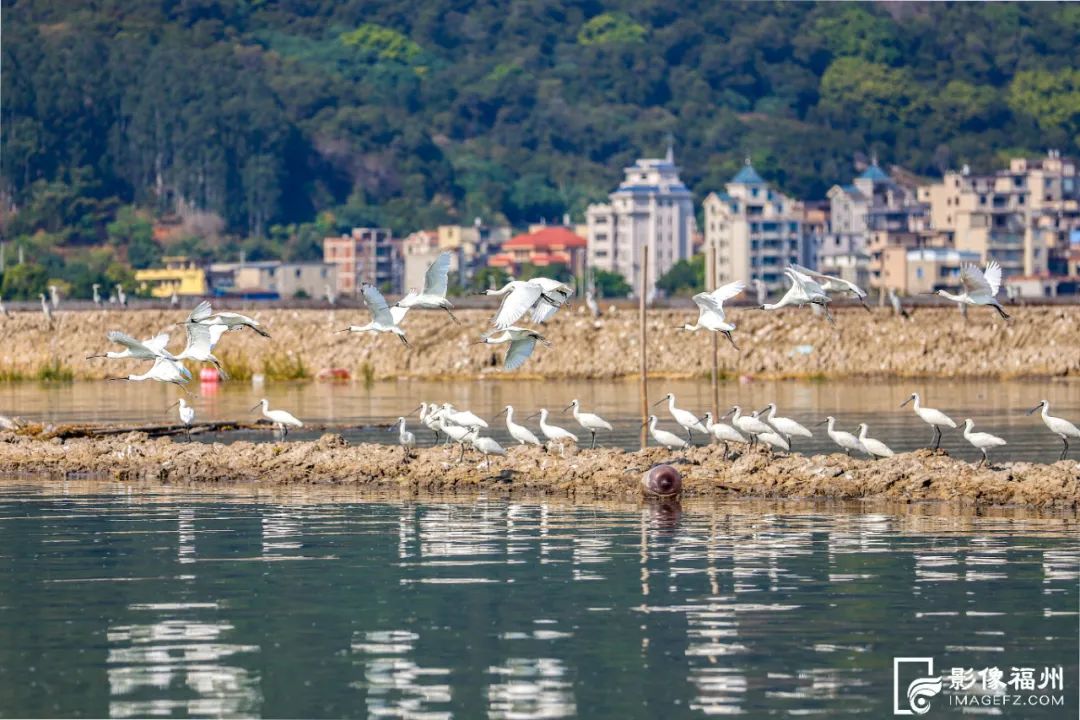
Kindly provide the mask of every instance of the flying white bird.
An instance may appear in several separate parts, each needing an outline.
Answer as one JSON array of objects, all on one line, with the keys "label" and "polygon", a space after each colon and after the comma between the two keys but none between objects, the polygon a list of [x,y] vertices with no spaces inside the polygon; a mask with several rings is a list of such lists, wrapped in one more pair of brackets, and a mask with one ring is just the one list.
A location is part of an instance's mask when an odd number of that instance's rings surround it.
[{"label": "flying white bird", "polygon": [[922,420],[933,427],[935,433],[934,438],[933,450],[938,450],[942,434],[941,427],[946,427],[954,429],[957,427],[956,423],[941,411],[931,408],[925,408],[921,406],[921,400],[918,393],[914,393],[900,405],[901,409],[909,403],[914,402],[914,411]]},{"label": "flying white bird", "polygon": [[774,310],[789,306],[818,305],[823,309],[830,323],[836,324],[828,310],[828,303],[832,301],[820,285],[810,277],[796,271],[789,267],[783,271],[793,284],[777,303],[764,303],[759,307],[764,310]]},{"label": "flying white bird", "polygon": [[689,443],[693,441],[692,430],[695,430],[703,434],[708,434],[708,432],[697,416],[690,412],[676,407],[675,402],[675,398],[672,393],[668,393],[663,398],[653,405],[655,407],[667,401],[669,412],[673,418],[679,425],[683,427],[687,434]]},{"label": "flying white bird", "polygon": [[506,414],[506,425],[508,432],[512,438],[522,445],[534,445],[542,447],[543,445],[537,437],[526,427],[513,421],[514,408],[508,404],[499,414]]},{"label": "flying white bird", "polygon": [[411,451],[416,445],[416,439],[413,433],[406,429],[406,419],[403,417],[399,417],[394,425],[390,427],[390,431],[398,430],[398,441],[404,451],[403,462],[407,461],[411,456]]},{"label": "flying white bird", "polygon": [[859,431],[858,440],[862,450],[867,454],[875,458],[885,458],[894,456],[894,452],[881,441],[867,437],[868,425],[864,423],[859,425]]},{"label": "flying white bird", "polygon": [[982,458],[976,467],[978,467],[985,463],[989,463],[988,453],[987,452],[989,448],[1007,445],[1006,441],[999,437],[983,432],[971,432],[974,425],[974,421],[968,417],[964,422],[964,438],[982,453]]},{"label": "flying white bird", "polygon": [[113,381],[132,381],[136,382],[150,380],[175,384],[180,387],[190,379],[190,372],[180,363],[170,358],[158,356],[149,370],[142,374],[132,374],[122,377],[107,377],[106,380]]},{"label": "flying white bird", "polygon": [[542,323],[551,317],[573,293],[572,289],[563,283],[545,278],[536,278],[526,281],[509,281],[501,289],[484,291],[479,294],[505,297],[492,323],[497,330],[505,330],[512,326],[527,312],[532,311],[532,322]]},{"label": "flying white bird", "polygon": [[840,293],[852,296],[860,302],[867,311],[871,310],[866,303],[867,293],[853,283],[842,278],[827,275],[793,263],[790,268],[805,279],[810,279],[814,281],[827,293]]},{"label": "flying white bird", "polygon": [[262,409],[261,414],[266,418],[272,422],[280,434],[283,441],[286,437],[290,426],[299,428],[303,427],[303,423],[290,413],[284,410],[269,410],[269,402],[265,398],[251,408],[250,412],[253,412],[261,406]]},{"label": "flying white bird", "polygon": [[511,326],[502,331],[482,335],[480,340],[473,344],[496,345],[506,343],[510,343],[504,361],[504,369],[513,370],[519,367],[530,357],[538,342],[546,347],[551,347],[551,342],[535,331],[515,326]]},{"label": "flying white bird", "polygon": [[549,442],[558,445],[560,449],[560,454],[564,454],[564,442],[568,440],[576,444],[578,440],[577,436],[570,432],[560,427],[547,423],[549,413],[546,408],[542,408],[539,412],[525,419],[531,419],[539,416],[540,419],[539,424],[542,434],[546,437]]},{"label": "flying white bird", "polygon": [[1041,409],[1041,416],[1044,423],[1051,431],[1059,436],[1063,442],[1064,446],[1059,460],[1065,460],[1069,449],[1069,437],[1080,439],[1080,430],[1072,423],[1062,418],[1049,415],[1049,405],[1048,401],[1044,399],[1036,406],[1027,412],[1029,415]]},{"label": "flying white bird", "polygon": [[396,303],[396,307],[409,309],[414,308],[443,309],[456,324],[458,321],[451,311],[452,305],[446,297],[448,289],[448,277],[451,261],[451,253],[443,252],[429,266],[425,274],[424,286],[421,292],[410,292]]},{"label": "flying white bird", "polygon": [[826,420],[818,424],[828,424],[827,433],[831,440],[845,451],[849,457],[852,451],[862,452],[863,450],[858,438],[854,434],[844,431],[835,429],[835,418],[829,415]]},{"label": "flying white bird", "polygon": [[41,303],[42,311],[47,322],[50,327],[52,326],[53,318],[53,313],[44,293],[40,293],[39,295]]},{"label": "flying white bird", "polygon": [[751,436],[751,444],[756,443],[757,436],[766,433],[773,432],[773,429],[755,415],[744,415],[740,406],[736,405],[731,408],[721,419],[731,415],[734,427]]},{"label": "flying white bird", "polygon": [[239,331],[246,327],[265,337],[270,338],[269,333],[265,331],[257,321],[249,317],[233,312],[223,312],[213,313],[210,301],[201,301],[190,313],[185,323],[189,324],[196,323],[210,326],[219,325],[225,326],[228,330]]},{"label": "flying white bird", "polygon": [[938,290],[936,294],[963,305],[984,306],[993,307],[1004,320],[1011,318],[995,298],[1001,285],[1002,273],[1000,265],[995,260],[990,260],[983,272],[975,264],[965,264],[961,270],[961,281],[964,292],[958,295],[950,293],[944,290]]},{"label": "flying white bird", "polygon": [[699,308],[699,317],[695,324],[683,324],[678,329],[694,332],[701,329],[722,333],[731,343],[734,348],[738,350],[731,333],[736,328],[734,324],[727,322],[723,306],[723,302],[742,293],[746,286],[742,281],[735,281],[726,284],[711,292],[704,292],[694,295],[692,299]]},{"label": "flying white bird", "polygon": [[573,417],[582,427],[591,433],[591,440],[590,449],[595,448],[596,431],[603,430],[612,431],[613,428],[611,424],[596,414],[590,413],[580,412],[580,404],[578,399],[574,399],[563,411],[573,409]]},{"label": "flying white bird", "polygon": [[168,407],[170,408],[179,406],[178,413],[180,421],[185,426],[185,430],[189,443],[191,440],[190,427],[194,420],[195,416],[195,410],[192,406],[188,405],[184,398],[181,398]]},{"label": "flying white bird", "polygon": [[221,337],[229,328],[224,325],[205,325],[198,323],[188,323],[184,325],[187,335],[187,343],[183,351],[174,357],[178,360],[190,359],[202,363],[210,363],[214,365],[223,380],[227,380],[228,376],[220,362],[213,354],[213,350]]},{"label": "flying white bird", "polygon": [[487,469],[490,468],[490,455],[506,456],[506,451],[497,441],[492,438],[479,436],[479,428],[473,428],[465,438],[476,449],[483,454]]},{"label": "flying white bird", "polygon": [[160,357],[177,360],[166,348],[169,340],[169,334],[162,333],[141,342],[120,331],[109,331],[106,338],[111,342],[124,346],[126,350],[120,351],[109,351],[105,353],[87,356],[87,359],[101,358],[120,359],[155,360]]},{"label": "flying white bird", "polygon": [[48,287],[52,308],[55,309],[58,307],[59,299],[59,292],[57,286],[50,284]]},{"label": "flying white bird", "polygon": [[409,347],[409,342],[399,324],[408,308],[398,308],[402,314],[395,317],[393,310],[387,303],[383,296],[375,286],[368,284],[364,284],[362,290],[365,302],[372,313],[372,321],[363,326],[353,325],[337,332],[346,332],[363,333],[367,332],[380,333],[392,333],[398,336],[402,343]]},{"label": "flying white bird", "polygon": [[657,428],[658,418],[654,415],[649,415],[647,421],[642,426],[648,425],[650,434],[658,444],[670,450],[684,449],[690,447],[689,443],[673,433]]},{"label": "flying white bird", "polygon": [[788,446],[786,450],[790,449],[792,437],[812,437],[812,432],[804,426],[797,422],[789,418],[776,416],[776,407],[775,403],[769,403],[760,413],[767,410],[768,414],[765,418],[766,423],[771,426],[785,439]]},{"label": "flying white bird", "polygon": [[728,455],[728,446],[729,442],[748,443],[750,442],[732,426],[722,422],[713,422],[712,412],[706,412],[703,419],[704,425],[711,436],[723,443],[723,453],[725,460]]},{"label": "flying white bird", "polygon": [[488,422],[471,412],[466,410],[460,411],[456,410],[450,403],[443,403],[440,416],[443,421],[467,428],[488,428]]}]

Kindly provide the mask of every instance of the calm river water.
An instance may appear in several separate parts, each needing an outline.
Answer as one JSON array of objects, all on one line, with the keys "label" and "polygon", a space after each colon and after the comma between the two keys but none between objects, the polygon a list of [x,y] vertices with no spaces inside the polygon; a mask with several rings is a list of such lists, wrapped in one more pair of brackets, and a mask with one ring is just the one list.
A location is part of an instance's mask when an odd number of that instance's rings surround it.
[{"label": "calm river water", "polygon": [[[960,426],[965,416],[976,420],[976,429],[1004,436],[1009,446],[992,451],[994,460],[1056,460],[1061,449],[1061,441],[1047,430],[1038,417],[1023,414],[1044,398],[1051,400],[1053,413],[1080,423],[1080,383],[1040,379],[1004,381],[881,381],[724,383],[721,387],[721,413],[737,403],[745,408],[760,409],[769,402],[778,402],[778,414],[799,420],[816,433],[814,438],[797,442],[794,449],[804,452],[834,451],[823,429],[812,426],[827,415],[836,415],[841,426],[854,431],[859,422],[868,422],[873,436],[900,452],[928,446],[933,432],[907,408],[898,407],[913,392],[921,392],[926,405],[946,411]],[[550,421],[575,431],[573,417],[559,412],[574,398],[580,399],[586,411],[599,413],[614,423],[616,432],[599,439],[600,444],[637,447],[640,422],[637,386],[634,382],[586,381],[508,381],[398,382],[332,384],[326,383],[270,384],[262,388],[239,382],[191,387],[199,420],[256,419],[248,410],[263,396],[308,423],[354,426],[342,433],[351,440],[395,442],[396,436],[385,431],[385,426],[423,401],[449,401],[489,418],[509,403],[518,408],[518,420],[545,405],[557,415]],[[0,413],[53,422],[89,422],[160,423],[177,417],[165,409],[182,393],[174,387],[151,383],[83,382],[49,387],[33,383],[0,385]],[[698,381],[656,381],[648,391],[654,400],[673,391],[680,406],[702,415],[712,404],[709,383]],[[963,458],[980,457],[957,430],[945,435],[943,447]],[[271,439],[271,432],[206,436],[203,440]],[[492,434],[503,443],[511,442],[501,422],[493,422]],[[664,406],[653,409],[668,429],[677,429]],[[315,437],[322,431],[314,427],[309,433],[290,433],[290,438]],[[416,433],[421,444],[433,441],[426,429]],[[1080,443],[1074,443],[1073,458],[1080,461]]]},{"label": "calm river water", "polygon": [[1005,708],[1002,717],[1077,717],[1078,545],[1074,519],[976,516],[862,514],[855,508],[745,502],[631,509],[501,501],[397,503],[284,495],[222,497],[102,484],[22,485],[12,479],[0,485],[0,716],[203,716],[465,718],[677,718],[715,715],[891,718],[893,657],[931,657],[947,688],[932,700],[931,717],[958,717],[949,669],[1000,668],[1007,683],[1013,668],[1062,668],[1063,685],[1061,706]]}]

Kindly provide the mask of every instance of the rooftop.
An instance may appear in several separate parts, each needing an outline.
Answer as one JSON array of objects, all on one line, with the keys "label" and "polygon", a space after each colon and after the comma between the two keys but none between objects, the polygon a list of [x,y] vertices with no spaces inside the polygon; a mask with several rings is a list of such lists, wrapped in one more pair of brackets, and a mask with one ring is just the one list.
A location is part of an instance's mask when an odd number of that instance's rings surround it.
[{"label": "rooftop", "polygon": [[504,243],[502,248],[532,248],[549,250],[553,248],[584,248],[587,244],[586,239],[563,227],[547,227],[536,232],[517,235]]},{"label": "rooftop", "polygon": [[881,169],[876,162],[868,167],[859,177],[859,179],[866,179],[875,182],[887,182],[891,180],[890,176]]},{"label": "rooftop", "polygon": [[736,184],[764,184],[765,180],[761,177],[753,167],[748,158],[743,168],[732,178],[731,183]]}]

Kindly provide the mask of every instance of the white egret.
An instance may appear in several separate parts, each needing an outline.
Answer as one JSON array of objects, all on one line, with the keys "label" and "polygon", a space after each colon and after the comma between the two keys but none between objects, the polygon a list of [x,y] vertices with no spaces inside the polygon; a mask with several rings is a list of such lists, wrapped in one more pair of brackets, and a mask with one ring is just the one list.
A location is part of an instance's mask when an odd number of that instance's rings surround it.
[{"label": "white egret", "polygon": [[783,437],[775,431],[771,431],[757,435],[757,440],[770,446],[770,448],[782,450],[786,452],[790,452],[790,443]]},{"label": "white egret", "polygon": [[964,438],[982,453],[982,458],[976,467],[980,466],[984,463],[989,463],[988,453],[987,452],[989,448],[1007,445],[1005,440],[999,437],[983,432],[971,432],[974,425],[974,421],[968,417],[964,422]]},{"label": "white egret", "polygon": [[889,300],[895,315],[901,316],[906,319],[910,319],[910,314],[903,306],[900,299],[897,295],[894,288],[890,287],[888,290],[888,294]]},{"label": "white egret", "polygon": [[184,398],[181,398],[168,407],[170,408],[179,406],[178,413],[180,421],[185,427],[186,436],[189,443],[191,439],[190,427],[194,420],[195,416],[195,410],[192,406],[188,405]]},{"label": "white egret", "polygon": [[653,405],[655,407],[667,401],[669,412],[673,418],[679,425],[683,427],[687,434],[689,443],[693,441],[692,430],[695,430],[703,434],[708,434],[708,432],[697,416],[690,412],[676,407],[675,402],[675,398],[672,393],[668,393],[663,398]]},{"label": "white egret", "polygon": [[256,405],[251,408],[250,413],[261,407],[261,414],[266,418],[272,422],[280,434],[283,441],[286,437],[290,426],[299,428],[303,427],[303,423],[290,413],[284,410],[269,410],[269,404],[267,399],[263,398]]},{"label": "white egret", "polygon": [[[363,326],[353,325],[337,332],[346,332],[363,333],[367,332],[380,333],[392,333],[398,336],[402,343],[409,347],[409,342],[399,324],[404,315],[396,317],[382,295],[374,285],[364,284],[362,290],[365,302],[372,313],[372,321]],[[402,311],[407,312],[407,308],[401,308]]]},{"label": "white egret", "polygon": [[270,336],[256,320],[241,314],[233,312],[213,312],[210,301],[201,301],[189,314],[186,323],[195,323],[212,326],[219,325],[225,326],[228,330],[239,331],[246,327],[251,329],[260,335],[269,338]]},{"label": "white egret", "polygon": [[492,324],[499,330],[504,330],[510,327],[527,312],[532,311],[532,321],[541,323],[549,319],[566,300],[573,294],[573,290],[566,285],[546,278],[536,278],[526,281],[509,281],[501,289],[484,291],[479,294],[494,296],[505,296]]},{"label": "white egret", "polygon": [[115,287],[116,290],[117,300],[120,305],[126,307],[127,303],[127,296],[121,284],[117,284]]},{"label": "white egret", "polygon": [[752,278],[751,283],[755,290],[756,298],[756,304],[760,306],[764,305],[767,299],[767,288],[764,282],[758,278]]},{"label": "white egret", "polygon": [[721,419],[725,418],[729,415],[732,415],[732,426],[751,436],[751,445],[755,442],[758,435],[765,433],[773,432],[773,429],[755,415],[744,415],[740,406],[736,405],[731,408]]},{"label": "white egret", "polygon": [[482,335],[480,340],[473,344],[496,345],[506,343],[510,343],[504,361],[504,369],[513,370],[519,367],[530,357],[538,342],[546,347],[551,347],[551,342],[535,331],[515,326],[511,326],[502,331]]},{"label": "white egret", "polygon": [[561,455],[565,455],[564,446],[564,442],[568,440],[576,444],[578,440],[577,436],[570,432],[560,427],[547,423],[549,413],[545,407],[538,412],[526,419],[531,419],[539,416],[540,419],[539,424],[542,434],[546,437],[549,442],[559,445]]},{"label": "white egret", "polygon": [[776,407],[775,403],[770,403],[758,414],[768,411],[768,415],[765,418],[766,423],[776,430],[786,441],[786,443],[789,447],[784,449],[790,449],[793,437],[812,437],[812,432],[804,426],[797,422],[789,418],[776,416]]},{"label": "white egret", "polygon": [[797,272],[789,267],[783,273],[791,280],[792,285],[781,299],[775,303],[764,303],[759,307],[764,310],[774,310],[789,306],[818,305],[823,309],[830,323],[835,324],[827,306],[831,300],[819,284],[808,276]]},{"label": "white egret", "polygon": [[94,283],[92,286],[93,301],[96,306],[100,306],[102,301],[100,293],[100,284]]},{"label": "white egret", "polygon": [[703,419],[705,428],[711,436],[723,443],[723,452],[725,460],[728,455],[728,442],[749,443],[749,440],[741,434],[732,426],[722,422],[713,422],[712,412],[706,412]]},{"label": "white egret", "polygon": [[893,451],[880,441],[867,436],[868,428],[867,424],[864,423],[859,425],[859,431],[858,440],[862,450],[867,454],[875,458],[885,458],[894,456]]},{"label": "white egret", "polygon": [[736,328],[734,324],[727,322],[723,306],[723,302],[742,293],[746,286],[742,281],[735,281],[726,284],[711,292],[702,292],[693,296],[693,301],[699,308],[699,316],[695,324],[684,324],[677,329],[693,332],[702,329],[721,333],[727,338],[734,348],[738,350],[731,333]]},{"label": "white egret", "polygon": [[574,399],[563,411],[573,409],[573,417],[582,427],[591,433],[591,440],[590,449],[595,448],[595,440],[597,431],[602,430],[612,431],[613,428],[611,424],[599,416],[592,413],[580,412],[580,404],[578,399]]},{"label": "white egret", "polygon": [[989,260],[985,269],[981,271],[976,265],[968,263],[962,267],[960,277],[964,292],[958,295],[950,293],[945,290],[938,290],[936,294],[963,305],[984,306],[993,307],[1004,320],[1010,318],[995,297],[1001,285],[1002,273],[1000,265],[995,260]]},{"label": "white egret", "polygon": [[87,359],[101,358],[120,359],[154,360],[160,357],[172,359],[178,359],[166,350],[169,339],[168,333],[162,333],[141,342],[120,331],[109,331],[106,338],[111,342],[125,346],[125,351],[109,351],[104,353],[87,356]]},{"label": "white egret", "polygon": [[466,410],[460,411],[456,410],[449,402],[442,405],[441,419],[456,425],[469,428],[485,428],[489,427],[488,422],[471,412]]},{"label": "white egret", "polygon": [[409,309],[413,308],[444,309],[456,324],[458,321],[451,311],[453,305],[446,297],[448,289],[448,277],[451,261],[451,252],[443,252],[428,267],[425,274],[424,286],[421,292],[411,291],[396,303],[396,307]]},{"label": "white egret", "polygon": [[790,268],[798,274],[814,281],[827,293],[842,293],[852,296],[860,302],[867,311],[871,310],[866,302],[867,293],[855,284],[842,278],[821,273],[793,263]]},{"label": "white egret", "polygon": [[187,335],[187,343],[183,351],[174,357],[178,360],[190,359],[202,363],[212,363],[223,380],[227,380],[228,376],[218,359],[213,355],[212,351],[222,336],[229,328],[224,325],[205,325],[197,323],[189,323],[184,325]]},{"label": "white egret", "polygon": [[411,456],[411,451],[416,445],[416,439],[413,433],[407,430],[406,425],[406,419],[403,417],[399,417],[396,422],[389,430],[392,431],[397,430],[398,434],[398,441],[404,451],[403,462],[407,461]]},{"label": "white egret", "polygon": [[954,429],[957,427],[956,423],[941,411],[931,408],[925,408],[921,406],[921,400],[918,393],[912,393],[910,397],[901,404],[901,408],[905,406],[909,403],[914,402],[914,411],[922,420],[933,427],[935,433],[934,438],[933,450],[938,450],[942,434],[941,427],[946,427]]},{"label": "white egret", "polygon": [[642,426],[648,425],[650,434],[658,444],[670,450],[675,450],[688,448],[690,444],[677,435],[657,427],[658,419],[655,415],[649,415],[647,421]]},{"label": "white egret", "polygon": [[827,424],[827,433],[831,440],[845,451],[849,457],[852,451],[862,452],[863,448],[858,439],[854,434],[844,431],[835,429],[835,417],[829,416],[818,425]]},{"label": "white egret", "polygon": [[506,428],[511,437],[521,445],[533,445],[543,447],[543,443],[526,427],[513,421],[514,408],[508,404],[498,415],[506,414]]},{"label": "white egret", "polygon": [[2,301],[2,297],[0,297],[0,314],[2,314],[6,317],[8,317],[9,313],[6,307],[3,303]]},{"label": "white egret", "polygon": [[490,455],[506,456],[506,451],[497,441],[490,437],[480,437],[478,428],[472,428],[465,439],[476,449],[483,454],[487,469],[490,468]]},{"label": "white egret", "polygon": [[586,291],[585,298],[585,304],[593,318],[599,318],[602,314],[598,303],[592,291]]},{"label": "white egret", "polygon": [[1041,409],[1041,416],[1044,423],[1051,431],[1059,436],[1063,442],[1064,446],[1059,460],[1065,460],[1069,449],[1069,437],[1080,439],[1080,430],[1072,423],[1062,418],[1049,415],[1049,402],[1043,398],[1038,405],[1027,412],[1030,415]]},{"label": "white egret", "polygon": [[324,284],[324,295],[326,300],[328,304],[332,305],[336,305],[336,294],[332,288],[329,283]]},{"label": "white egret", "polygon": [[41,303],[42,311],[47,322],[50,327],[52,326],[53,318],[53,313],[44,293],[40,293],[39,295]]},{"label": "white egret", "polygon": [[52,308],[55,309],[58,307],[59,299],[59,291],[57,285],[49,284],[48,287]]},{"label": "white egret", "polygon": [[150,380],[175,384],[180,387],[190,379],[190,372],[180,363],[170,358],[158,356],[149,370],[141,374],[132,374],[121,377],[107,377],[106,380],[113,381],[132,381],[136,382]]}]

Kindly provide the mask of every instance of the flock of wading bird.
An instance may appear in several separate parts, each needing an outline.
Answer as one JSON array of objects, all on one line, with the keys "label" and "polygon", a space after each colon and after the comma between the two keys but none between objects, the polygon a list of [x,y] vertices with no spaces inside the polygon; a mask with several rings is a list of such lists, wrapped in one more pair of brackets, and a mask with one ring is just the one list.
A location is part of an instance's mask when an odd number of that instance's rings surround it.
[{"label": "flock of wading bird", "polygon": [[[182,321],[188,343],[179,354],[169,353],[167,332],[141,342],[122,332],[110,331],[106,337],[126,349],[89,357],[146,360],[154,363],[146,373],[107,378],[113,380],[168,382],[183,387],[192,377],[182,360],[211,363],[225,379],[225,371],[212,351],[226,332],[249,329],[266,337],[270,336],[256,320],[238,313],[213,311],[209,301],[203,301]],[[739,405],[715,420],[709,412],[700,417],[676,405],[675,395],[668,393],[657,405],[667,402],[669,414],[685,432],[686,438],[658,427],[657,415],[650,415],[644,424],[657,444],[673,451],[691,447],[695,431],[709,440],[723,443],[726,458],[730,443],[759,444],[789,453],[795,438],[812,437],[812,431],[793,419],[777,416],[775,403],[747,415]],[[528,314],[534,325],[546,322],[573,296],[573,288],[556,280],[541,277],[528,280],[512,280],[499,289],[478,294],[503,297],[492,323],[494,330],[481,335],[477,343],[509,345],[504,361],[505,369],[517,369],[530,357],[538,344],[551,345],[538,331],[515,324]],[[363,285],[362,294],[372,317],[366,325],[351,325],[338,332],[394,334],[409,347],[402,321],[410,309],[441,309],[457,324],[447,293],[451,254],[443,253],[427,268],[423,290],[410,292],[391,306],[375,286]],[[424,403],[418,407],[420,423],[433,432],[436,440],[461,445],[460,463],[468,445],[480,452],[489,466],[491,455],[503,456],[507,452],[495,439],[481,435],[489,422],[469,411],[456,409],[449,403]],[[759,310],[811,306],[833,323],[829,307],[832,293],[852,297],[865,305],[866,292],[849,281],[793,265],[784,270],[792,285],[777,303],[760,303]],[[983,271],[971,263],[961,269],[961,294],[936,293],[964,306],[986,306],[995,309],[1002,319],[1010,319],[996,298],[1001,282],[1001,266],[991,260]],[[736,326],[725,317],[724,302],[741,294],[747,286],[738,280],[692,297],[700,312],[696,322],[679,327],[689,332],[704,330],[721,333],[737,348],[732,334]],[[508,404],[496,417],[504,415],[508,435],[520,445],[555,446],[564,454],[566,442],[578,443],[578,435],[551,423],[546,407],[525,419],[537,418],[544,443],[528,428],[514,421],[514,408]],[[894,453],[885,443],[868,436],[868,425],[860,423],[857,435],[836,428],[833,416],[821,421],[830,439],[846,453],[859,452],[874,458],[892,457]],[[922,406],[919,394],[913,394],[903,405],[912,403],[917,416],[933,428],[933,450],[939,447],[943,428],[956,429],[958,425],[942,411]],[[1064,442],[1060,460],[1067,456],[1070,438],[1080,439],[1080,429],[1067,420],[1049,415],[1049,402],[1043,399],[1029,414],[1040,410],[1043,423]],[[613,431],[613,426],[598,415],[582,411],[576,398],[563,411],[572,411],[574,420],[590,437],[590,449],[595,447],[598,433]],[[982,454],[979,464],[989,461],[988,450],[1007,444],[1001,437],[973,431],[974,421],[969,418],[963,424],[963,437]],[[303,427],[303,423],[285,410],[271,410],[265,398],[250,409],[260,409],[284,440],[290,427]],[[406,461],[417,443],[403,415],[388,430],[396,430]],[[190,428],[196,410],[182,398],[176,402],[181,423]],[[594,313],[598,312],[590,292],[586,299]],[[731,424],[720,422],[730,416]]]}]

